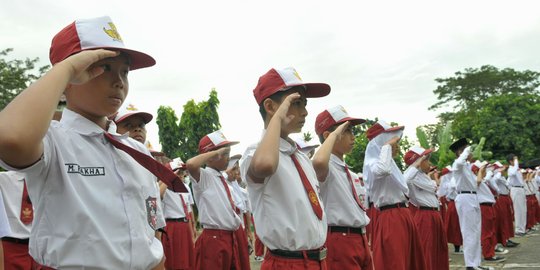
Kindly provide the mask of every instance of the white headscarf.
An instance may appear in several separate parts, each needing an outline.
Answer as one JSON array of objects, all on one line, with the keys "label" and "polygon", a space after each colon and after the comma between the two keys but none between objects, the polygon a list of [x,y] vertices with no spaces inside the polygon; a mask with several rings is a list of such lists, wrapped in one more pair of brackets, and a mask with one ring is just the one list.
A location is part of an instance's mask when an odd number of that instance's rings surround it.
[{"label": "white headscarf", "polygon": [[[403,130],[398,130],[396,131],[388,132],[384,132],[378,135],[370,141],[367,146],[365,157],[363,170],[364,178],[369,179],[369,187],[372,191],[373,184],[375,177],[371,171],[370,167],[379,160],[381,152],[381,148],[391,139],[396,136],[401,137],[403,134]],[[408,194],[408,189],[405,178],[395,162],[396,161],[392,161],[392,176],[400,182],[401,189],[404,193]]]}]

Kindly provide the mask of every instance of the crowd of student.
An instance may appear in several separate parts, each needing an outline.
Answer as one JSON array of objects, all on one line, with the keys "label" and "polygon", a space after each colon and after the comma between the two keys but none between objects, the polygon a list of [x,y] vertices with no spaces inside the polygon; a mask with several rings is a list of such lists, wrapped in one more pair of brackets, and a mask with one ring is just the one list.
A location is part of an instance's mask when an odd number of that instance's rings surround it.
[{"label": "crowd of student", "polygon": [[[262,261],[261,269],[449,269],[448,243],[453,244],[456,253],[463,253],[467,269],[486,269],[480,261],[501,262],[507,247],[518,246],[510,239],[535,229],[540,220],[540,170],[536,168],[522,169],[516,155],[509,155],[505,163],[473,161],[469,142],[464,137],[449,146],[458,158],[451,165],[438,171],[429,161],[432,150],[414,146],[404,154],[407,170],[401,171],[394,160],[404,128],[379,121],[367,129],[368,142],[362,173],[351,171],[343,159],[352,150],[355,139],[351,128],[366,121],[349,115],[341,105],[329,108],[316,115],[315,130],[321,146],[289,139],[290,134],[300,132],[305,123],[307,98],[319,98],[330,94],[330,85],[323,83],[304,83],[294,68],[272,69],[260,77],[253,91],[264,125],[260,141],[248,147],[243,154],[230,157],[231,147],[239,142],[229,141],[219,129],[200,139],[198,155],[184,161],[145,148],[146,126],[154,117],[148,113],[120,108],[128,93],[127,71],[155,65],[154,59],[146,54],[125,48],[115,26],[108,17],[74,21],[54,37],[50,50],[51,70],[12,101],[0,114],[0,166],[9,171],[0,173],[0,259],[0,269],[250,269],[250,255],[254,250],[255,260]],[[60,117],[52,121],[58,101],[63,94],[68,101]]]}]

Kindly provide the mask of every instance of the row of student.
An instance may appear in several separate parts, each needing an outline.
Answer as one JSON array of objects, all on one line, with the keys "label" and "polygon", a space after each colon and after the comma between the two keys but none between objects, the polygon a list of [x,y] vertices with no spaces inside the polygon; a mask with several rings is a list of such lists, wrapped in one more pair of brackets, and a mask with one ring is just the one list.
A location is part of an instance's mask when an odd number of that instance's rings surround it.
[{"label": "row of student", "polygon": [[[101,268],[106,269],[163,269],[164,257],[158,229],[167,227],[159,197],[167,198],[167,189],[177,193],[188,192],[184,185],[174,186],[179,177],[150,158],[150,152],[140,144],[117,132],[115,124],[106,117],[118,111],[128,92],[127,71],[153,65],[155,61],[148,55],[125,48],[115,26],[108,17],[73,22],[54,37],[49,55],[54,67],[9,104],[0,114],[0,156],[2,168],[26,173],[27,189],[35,209],[29,247],[33,267],[43,269]],[[391,127],[380,121],[368,130],[369,141],[364,168],[370,199],[379,211],[372,238],[373,257],[364,233],[369,221],[357,188],[362,181],[343,163],[343,155],[351,151],[354,138],[349,127],[364,121],[357,118],[350,118],[340,107],[327,110],[317,117],[316,131],[322,142],[321,148],[311,160],[299,151],[287,135],[301,131],[307,115],[306,98],[328,96],[331,86],[321,83],[303,83],[295,70],[290,69],[272,69],[261,77],[253,93],[264,121],[265,130],[260,142],[247,148],[240,163],[241,178],[247,181],[258,236],[268,250],[261,269],[326,269],[328,263],[332,269],[441,269],[449,267],[447,257],[435,261],[424,254],[432,249],[422,247],[422,241],[407,205],[411,193],[405,177],[394,162],[403,127]],[[242,220],[221,172],[227,168],[231,143],[217,132],[206,135],[200,142],[199,155],[188,160],[185,167],[193,180],[194,196],[200,211],[199,219],[204,229],[196,244],[195,269],[249,269]],[[411,172],[406,174],[413,186],[424,186],[426,154],[419,154],[411,164]],[[62,93],[66,95],[67,105],[60,122],[50,121]],[[430,210],[421,205],[425,194],[418,192],[419,213]],[[427,212],[417,220],[428,219],[435,216]],[[433,221],[429,226],[440,228],[440,221]],[[457,169],[464,159],[460,157],[453,166]],[[436,208],[428,198],[426,207]],[[157,178],[163,182],[160,193]],[[23,113],[32,108],[32,115]],[[460,212],[459,195],[456,200]]]}]

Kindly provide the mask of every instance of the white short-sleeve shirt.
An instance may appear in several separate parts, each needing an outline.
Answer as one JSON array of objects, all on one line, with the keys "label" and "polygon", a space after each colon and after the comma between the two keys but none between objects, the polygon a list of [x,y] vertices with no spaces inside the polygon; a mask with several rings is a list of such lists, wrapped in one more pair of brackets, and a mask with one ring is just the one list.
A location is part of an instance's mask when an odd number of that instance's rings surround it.
[{"label": "white short-sleeve shirt", "polygon": [[[344,161],[333,154],[330,157],[328,174],[325,181],[321,183],[321,197],[324,203],[327,220],[329,226],[363,227],[367,225],[370,221],[366,214],[358,205],[353,195],[352,188],[346,173]],[[363,188],[357,175],[351,172],[351,176],[356,193],[358,196],[366,191],[362,191]]]},{"label": "white short-sleeve shirt", "polygon": [[[26,174],[28,192],[32,200],[35,211],[29,246],[29,254],[40,264],[59,269],[148,269],[158,264],[164,255],[160,241],[155,236],[155,230],[165,225],[159,201],[159,191],[156,184],[156,177],[139,164],[129,155],[113,146],[105,139],[103,129],[91,121],[72,111],[65,108],[61,122],[53,121],[43,140],[44,150],[42,158],[30,167],[20,170]],[[112,121],[109,125],[109,132],[123,143],[149,155],[145,146],[126,136],[115,133],[116,127]],[[17,170],[1,161],[0,166],[10,170]]]},{"label": "white short-sleeve shirt", "polygon": [[[189,214],[191,207],[191,197],[189,192],[188,192],[186,193],[175,192],[169,189],[168,188],[165,192],[162,202],[163,202],[163,213],[165,218],[168,219],[186,218]],[[187,213],[184,212],[184,207],[183,202],[186,204],[186,210],[189,212]],[[189,186],[185,185],[188,190],[189,191]],[[183,197],[184,201],[182,201]]]},{"label": "white short-sleeve shirt", "polygon": [[25,175],[21,173],[13,171],[9,171],[7,172],[0,172],[0,192],[3,196],[3,201],[11,231],[10,237],[21,239],[28,239],[30,235],[32,224],[23,224],[20,218]]},{"label": "white short-sleeve shirt", "polygon": [[404,174],[407,180],[407,183],[409,187],[409,199],[412,203],[418,207],[424,207],[439,208],[439,201],[436,194],[437,188],[435,181],[431,180],[425,173],[419,170],[416,167],[412,166],[406,170]]},{"label": "white short-sleeve shirt", "polygon": [[8,218],[6,213],[2,196],[2,193],[0,193],[0,238],[3,237],[7,236],[11,234],[10,226],[8,222]]},{"label": "white short-sleeve shirt", "polygon": [[[242,179],[246,179],[248,186],[248,191],[252,205],[255,225],[259,237],[266,247],[270,249],[292,250],[307,250],[319,248],[325,243],[327,231],[327,213],[323,214],[322,220],[318,219],[314,212],[303,185],[298,172],[290,156],[294,153],[315,191],[319,192],[319,184],[310,160],[306,155],[296,149],[293,143],[280,138],[278,167],[275,173],[265,179],[263,183],[256,183],[248,177],[247,172],[257,145],[252,145],[247,148],[240,163]],[[324,205],[318,193],[317,195],[323,209]]]},{"label": "white short-sleeve shirt", "polygon": [[[199,181],[192,181],[194,197],[199,211],[199,222],[202,224],[203,228],[210,229],[216,229],[234,231],[238,229],[241,223],[241,219],[232,207],[228,197],[228,195],[220,178],[221,173],[214,169],[208,167],[206,168],[200,168],[200,174]],[[228,183],[225,179],[225,181],[232,194],[232,188]]]}]

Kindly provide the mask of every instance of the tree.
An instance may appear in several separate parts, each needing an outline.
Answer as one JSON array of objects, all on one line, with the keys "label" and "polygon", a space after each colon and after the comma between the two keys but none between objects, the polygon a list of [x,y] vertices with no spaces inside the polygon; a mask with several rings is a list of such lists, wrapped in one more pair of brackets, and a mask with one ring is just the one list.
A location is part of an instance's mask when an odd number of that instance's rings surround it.
[{"label": "tree", "polygon": [[183,107],[184,109],[179,122],[173,109],[169,107],[163,107],[162,105],[158,111],[157,123],[159,128],[159,136],[162,147],[162,151],[168,156],[172,158],[179,157],[185,161],[194,156],[198,155],[198,144],[201,138],[207,134],[217,130],[221,127],[217,110],[219,103],[216,90],[212,88],[208,100],[197,103],[192,99],[187,102]]},{"label": "tree", "polygon": [[539,146],[540,138],[537,134],[539,129],[540,103],[540,73],[528,70],[518,71],[508,68],[500,70],[492,66],[483,66],[478,69],[468,68],[463,72],[456,72],[454,77],[435,80],[440,84],[434,92],[439,100],[428,109],[439,109],[449,104],[453,104],[453,112],[443,112],[439,114],[440,126],[452,122],[451,132],[454,138],[466,137],[476,142],[481,142],[482,137],[486,137],[481,150],[487,150],[476,155],[485,159],[491,157],[502,161],[508,153],[514,153],[526,160],[539,157],[540,153]]},{"label": "tree", "polygon": [[36,74],[35,66],[39,59],[39,58],[20,60],[7,60],[3,59],[13,50],[11,47],[0,52],[0,111],[4,109],[6,105],[17,96],[20,92],[28,87],[31,83],[39,78],[49,67],[48,65],[40,67]]}]

